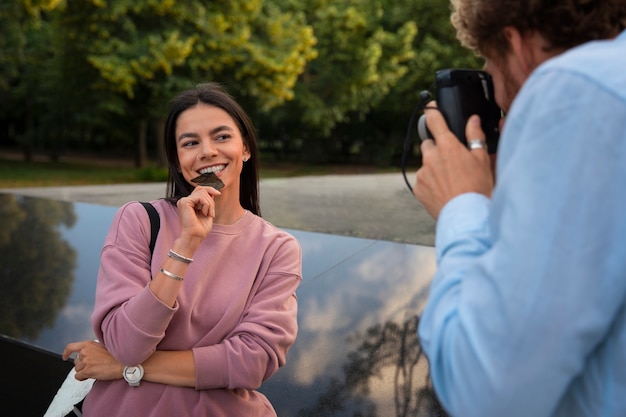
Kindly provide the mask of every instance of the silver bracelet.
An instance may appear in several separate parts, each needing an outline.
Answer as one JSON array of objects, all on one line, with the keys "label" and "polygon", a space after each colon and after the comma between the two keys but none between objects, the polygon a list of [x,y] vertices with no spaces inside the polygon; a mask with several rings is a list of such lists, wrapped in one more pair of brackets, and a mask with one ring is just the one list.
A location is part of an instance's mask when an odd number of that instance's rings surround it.
[{"label": "silver bracelet", "polygon": [[170,249],[168,255],[170,257],[174,259],[184,263],[189,264],[193,262],[193,259],[181,255]]},{"label": "silver bracelet", "polygon": [[160,268],[160,271],[165,275],[169,277],[179,281],[183,281],[184,279],[184,278],[171,272],[164,269],[165,268]]}]

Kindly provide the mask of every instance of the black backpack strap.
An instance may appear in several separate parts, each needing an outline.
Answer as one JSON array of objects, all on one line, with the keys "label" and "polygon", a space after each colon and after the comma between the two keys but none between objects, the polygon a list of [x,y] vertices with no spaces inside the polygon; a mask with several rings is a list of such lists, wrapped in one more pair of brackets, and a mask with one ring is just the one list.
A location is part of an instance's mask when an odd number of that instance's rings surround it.
[{"label": "black backpack strap", "polygon": [[152,204],[148,202],[141,202],[148,214],[150,219],[151,227],[151,237],[149,246],[151,255],[153,253],[157,236],[160,228],[160,218],[158,213]]}]

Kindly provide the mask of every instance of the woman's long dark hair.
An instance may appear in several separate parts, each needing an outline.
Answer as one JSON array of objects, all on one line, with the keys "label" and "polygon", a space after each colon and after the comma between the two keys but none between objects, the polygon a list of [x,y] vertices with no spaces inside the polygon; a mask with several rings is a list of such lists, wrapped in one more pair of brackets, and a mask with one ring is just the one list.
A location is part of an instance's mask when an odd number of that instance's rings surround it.
[{"label": "woman's long dark hair", "polygon": [[240,180],[240,202],[243,208],[248,210],[260,217],[259,190],[258,183],[259,157],[255,130],[247,114],[228,92],[219,83],[205,83],[198,85],[194,88],[181,92],[170,102],[170,110],[166,121],[164,135],[164,148],[169,170],[166,197],[170,202],[175,202],[191,193],[194,187],[187,182],[180,171],[180,165],[176,145],[176,124],[181,113],[201,103],[220,108],[230,115],[239,129],[242,138],[250,153],[250,158],[243,165]]}]

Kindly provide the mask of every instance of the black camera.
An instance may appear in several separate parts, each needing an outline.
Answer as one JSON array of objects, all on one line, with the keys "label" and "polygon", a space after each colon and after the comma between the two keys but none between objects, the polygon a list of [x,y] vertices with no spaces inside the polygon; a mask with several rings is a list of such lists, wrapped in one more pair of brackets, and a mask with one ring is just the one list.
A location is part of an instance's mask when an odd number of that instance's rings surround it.
[{"label": "black camera", "polygon": [[[497,105],[495,101],[493,83],[490,75],[484,71],[469,69],[443,69],[436,72],[435,82],[437,107],[444,117],[450,129],[463,143],[467,144],[465,133],[466,125],[470,115],[477,114],[481,117],[481,126],[486,136],[486,141],[489,153],[496,153],[499,136],[499,122],[502,116],[501,110]],[[417,125],[418,134],[422,140],[432,137],[426,126],[424,114],[419,119]]]}]

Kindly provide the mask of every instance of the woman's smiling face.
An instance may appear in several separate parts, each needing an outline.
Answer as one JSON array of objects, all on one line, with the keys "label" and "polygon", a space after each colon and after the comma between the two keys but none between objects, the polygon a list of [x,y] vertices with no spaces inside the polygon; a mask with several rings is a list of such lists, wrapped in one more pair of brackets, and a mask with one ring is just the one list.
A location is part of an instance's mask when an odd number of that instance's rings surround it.
[{"label": "woman's smiling face", "polygon": [[240,176],[244,159],[249,158],[250,154],[238,128],[231,116],[221,108],[200,103],[186,110],[179,115],[176,124],[176,144],[180,170],[186,181],[195,186],[190,180],[206,172],[214,172],[224,183],[224,191],[231,189],[239,191]]}]

